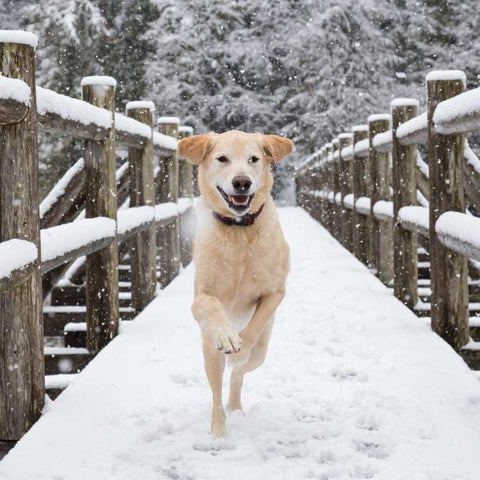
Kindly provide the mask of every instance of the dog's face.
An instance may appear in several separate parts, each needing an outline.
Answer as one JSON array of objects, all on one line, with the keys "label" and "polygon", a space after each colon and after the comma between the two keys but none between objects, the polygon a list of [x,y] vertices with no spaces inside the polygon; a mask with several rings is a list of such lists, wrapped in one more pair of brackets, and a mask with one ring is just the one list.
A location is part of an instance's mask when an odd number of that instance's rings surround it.
[{"label": "dog's face", "polygon": [[179,154],[193,162],[200,165],[198,176],[200,190],[210,207],[219,213],[241,216],[252,210],[259,208],[265,200],[265,194],[269,192],[273,183],[270,167],[271,162],[278,162],[284,157],[292,152],[293,146],[292,142],[288,139],[272,135],[250,134],[238,131],[230,131],[220,134],[211,133],[204,135],[191,136],[181,140],[178,145]]}]

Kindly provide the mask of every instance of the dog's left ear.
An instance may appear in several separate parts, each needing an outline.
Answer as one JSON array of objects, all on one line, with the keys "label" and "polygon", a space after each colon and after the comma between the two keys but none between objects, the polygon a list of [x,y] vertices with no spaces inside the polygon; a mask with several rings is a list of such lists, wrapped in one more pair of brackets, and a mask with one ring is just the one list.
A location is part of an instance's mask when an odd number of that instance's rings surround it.
[{"label": "dog's left ear", "polygon": [[290,139],[274,135],[265,135],[263,138],[263,148],[267,156],[272,162],[279,163],[281,159],[288,155],[292,153],[293,149],[293,143]]}]

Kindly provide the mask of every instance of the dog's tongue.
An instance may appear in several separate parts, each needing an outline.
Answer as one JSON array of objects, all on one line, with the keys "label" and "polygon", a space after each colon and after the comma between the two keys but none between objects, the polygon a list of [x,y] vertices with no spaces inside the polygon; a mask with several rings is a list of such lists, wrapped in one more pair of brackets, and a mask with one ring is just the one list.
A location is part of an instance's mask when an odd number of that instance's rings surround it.
[{"label": "dog's tongue", "polygon": [[236,196],[231,196],[229,197],[231,202],[236,205],[245,205],[248,203],[249,197],[248,195],[234,195]]}]

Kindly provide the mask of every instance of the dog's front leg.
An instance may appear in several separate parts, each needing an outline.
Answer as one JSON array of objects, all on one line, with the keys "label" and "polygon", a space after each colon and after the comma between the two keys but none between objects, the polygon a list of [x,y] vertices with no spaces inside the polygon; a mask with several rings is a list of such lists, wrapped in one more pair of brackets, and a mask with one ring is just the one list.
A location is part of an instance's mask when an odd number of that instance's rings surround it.
[{"label": "dog's front leg", "polygon": [[285,294],[284,290],[281,290],[264,295],[259,300],[254,315],[246,327],[240,334],[242,342],[242,347],[240,352],[229,355],[229,362],[235,367],[241,366],[247,362],[251,351],[258,341],[259,338],[267,324],[274,314],[278,306],[281,302]]},{"label": "dog's front leg", "polygon": [[238,352],[240,348],[241,341],[233,326],[227,317],[223,307],[220,302],[216,297],[202,293],[196,295],[192,308],[192,312],[202,331],[204,360],[206,373],[212,392],[212,400],[213,404],[212,408],[211,427],[212,434],[216,437],[225,437],[225,416],[222,399],[222,382],[225,364],[225,357],[223,352],[227,353]]},{"label": "dog's front leg", "polygon": [[199,293],[195,298],[192,308],[193,314],[201,329],[204,336],[208,336],[215,348],[225,353],[239,352],[242,341],[228,318],[222,305],[216,297],[203,293]]}]

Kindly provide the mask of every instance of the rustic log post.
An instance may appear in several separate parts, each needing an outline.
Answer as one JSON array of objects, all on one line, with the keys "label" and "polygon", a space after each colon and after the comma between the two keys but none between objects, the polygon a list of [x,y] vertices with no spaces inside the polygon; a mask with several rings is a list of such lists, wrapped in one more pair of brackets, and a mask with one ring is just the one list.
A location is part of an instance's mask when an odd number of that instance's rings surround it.
[{"label": "rustic log post", "polygon": [[[86,174],[86,218],[92,218],[100,216],[116,220],[117,208],[115,169],[115,140],[114,117],[116,80],[110,77],[84,77],[81,82],[83,100],[112,112],[112,126],[106,138],[100,141],[84,140],[84,154]],[[96,354],[118,333],[119,316],[118,271],[118,247],[116,239],[107,247],[86,257],[86,296],[87,318],[87,348],[91,353]]]},{"label": "rustic log post", "polygon": [[[368,263],[367,220],[365,216],[357,211],[357,209],[354,205],[353,216],[353,230],[354,252],[355,256],[361,261],[366,264]],[[353,187],[354,203],[358,198],[366,196],[365,165],[364,158],[354,154],[352,159],[353,167]],[[352,128],[353,138],[353,148],[355,151],[355,145],[368,137],[368,126],[364,125],[357,125]]]},{"label": "rustic log post", "polygon": [[389,154],[377,151],[373,146],[373,138],[378,134],[387,131],[390,127],[391,115],[387,114],[377,114],[368,117],[369,131],[369,157],[371,184],[371,207],[373,250],[373,264],[377,271],[377,275],[384,284],[389,285],[393,284],[393,221],[378,220],[373,214],[373,210],[375,203],[381,200],[386,201],[392,201],[389,183]]},{"label": "rustic log post", "polygon": [[336,195],[341,192],[340,179],[340,164],[338,156],[339,143],[339,139],[335,138],[332,142],[332,157],[331,161],[332,177],[333,202],[332,207],[334,223],[333,224],[333,234],[336,239],[340,241],[341,235],[341,214],[342,210],[341,206],[337,205],[336,200]]},{"label": "rustic log post", "polygon": [[[178,217],[169,224],[160,228],[157,233],[157,250],[160,257],[160,270],[159,281],[163,288],[170,283],[178,274],[180,270],[180,257],[179,218]],[[156,203],[171,202],[178,203],[178,153],[176,152],[168,156],[160,157],[159,164],[159,168],[156,180]],[[160,132],[166,135],[178,138],[179,121],[177,117],[160,117],[157,122],[158,128]]]},{"label": "rustic log post", "polygon": [[418,111],[418,101],[414,99],[399,98],[391,101],[392,117],[392,135],[393,139],[392,150],[392,171],[394,218],[394,295],[410,308],[414,308],[418,301],[418,294],[417,290],[418,278],[417,252],[418,248],[417,234],[403,228],[398,221],[398,213],[401,207],[416,205],[417,201],[416,195],[417,191],[416,184],[416,145],[402,146],[398,140],[396,134],[397,128],[403,123],[416,116]]},{"label": "rustic log post", "polygon": [[[194,217],[193,216],[193,204],[180,216],[180,237],[181,259],[182,266],[185,267],[191,262],[192,258],[193,236]],[[193,165],[189,160],[179,157],[179,196],[185,198],[192,200],[194,195],[193,170]],[[178,136],[179,140],[187,137],[193,135],[193,128],[188,126],[180,126]]]},{"label": "rustic log post", "polygon": [[432,72],[427,75],[428,107],[428,152],[430,180],[430,250],[432,295],[431,300],[431,309],[432,329],[457,350],[469,341],[469,320],[467,274],[467,257],[449,249],[441,244],[435,233],[435,225],[439,216],[446,211],[465,212],[465,203],[462,168],[464,152],[464,134],[441,135],[434,132],[433,114],[438,103],[463,92],[466,80],[464,73],[459,71],[449,71],[445,72]]},{"label": "rustic log post", "polygon": [[[156,286],[156,231],[155,220],[153,219],[149,228],[131,237],[128,241],[131,267],[132,295],[132,305],[138,313],[145,308],[155,296]],[[153,142],[151,137],[142,149],[129,148],[128,155],[130,174],[130,207],[145,206],[155,207],[155,188],[153,170]],[[153,129],[153,122],[154,106],[153,102],[129,102],[126,106],[126,112],[128,116],[148,125]]]},{"label": "rustic log post", "polygon": [[[326,189],[330,195],[333,189],[331,158],[333,147],[332,143],[328,143],[325,145],[324,160],[324,170],[326,181],[325,180]],[[328,198],[325,198],[325,226],[330,233],[333,233],[334,216],[333,207]]]},{"label": "rustic log post", "polygon": [[26,32],[18,33],[0,31],[1,72],[2,76],[23,80],[31,89],[30,106],[25,116],[17,124],[0,124],[0,242],[16,238],[30,241],[36,245],[38,252],[36,266],[22,283],[0,295],[0,441],[17,441],[40,416],[45,394],[44,376],[42,302],[41,281],[38,266],[40,258],[40,244],[38,190],[37,125],[35,74],[35,49],[38,37]]},{"label": "rustic log post", "polygon": [[353,173],[352,171],[353,165],[352,161],[345,160],[342,155],[342,150],[352,144],[353,137],[351,133],[343,133],[338,136],[339,142],[340,186],[341,197],[342,201],[341,230],[341,236],[342,244],[351,252],[353,252],[353,212],[345,206],[344,199],[346,195],[354,193],[352,184],[353,178]]}]

